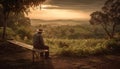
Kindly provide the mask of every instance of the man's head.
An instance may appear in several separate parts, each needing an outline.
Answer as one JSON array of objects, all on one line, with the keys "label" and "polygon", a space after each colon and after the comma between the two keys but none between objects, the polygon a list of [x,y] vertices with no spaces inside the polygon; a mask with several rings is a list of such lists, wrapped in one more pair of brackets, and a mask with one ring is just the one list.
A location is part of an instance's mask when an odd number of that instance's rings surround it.
[{"label": "man's head", "polygon": [[43,31],[42,29],[38,29],[37,32],[41,34]]}]

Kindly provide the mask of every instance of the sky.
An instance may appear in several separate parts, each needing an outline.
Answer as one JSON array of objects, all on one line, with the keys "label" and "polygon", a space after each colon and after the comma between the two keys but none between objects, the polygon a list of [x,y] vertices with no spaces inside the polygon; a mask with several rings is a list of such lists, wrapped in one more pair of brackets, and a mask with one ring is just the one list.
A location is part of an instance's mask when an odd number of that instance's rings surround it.
[{"label": "sky", "polygon": [[29,19],[34,19],[49,20],[89,20],[90,18],[90,14],[95,11],[99,11],[104,4],[106,0],[48,0],[41,5],[41,9],[40,10],[40,6],[34,8],[34,9],[32,8],[30,13],[29,13],[27,17],[31,18]]}]

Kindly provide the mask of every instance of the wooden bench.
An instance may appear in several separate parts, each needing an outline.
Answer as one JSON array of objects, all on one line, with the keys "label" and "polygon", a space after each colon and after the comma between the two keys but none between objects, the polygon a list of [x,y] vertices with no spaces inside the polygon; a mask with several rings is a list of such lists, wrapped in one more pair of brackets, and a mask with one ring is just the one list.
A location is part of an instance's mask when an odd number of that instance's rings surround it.
[{"label": "wooden bench", "polygon": [[32,59],[33,63],[35,60],[35,56],[37,56],[36,52],[37,53],[46,52],[49,50],[45,50],[41,49],[41,50],[33,48],[33,46],[25,43],[13,40],[9,40],[7,41],[18,46],[28,49],[32,51]]}]

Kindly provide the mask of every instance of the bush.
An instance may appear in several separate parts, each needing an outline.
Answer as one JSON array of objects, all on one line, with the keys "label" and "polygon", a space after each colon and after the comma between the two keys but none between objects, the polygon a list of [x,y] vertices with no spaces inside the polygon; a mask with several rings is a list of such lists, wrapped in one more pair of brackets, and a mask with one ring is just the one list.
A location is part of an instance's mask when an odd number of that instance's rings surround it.
[{"label": "bush", "polygon": [[[7,27],[6,31],[6,35],[8,39],[13,39],[16,34],[15,33],[12,29]],[[4,29],[0,28],[0,37],[2,37],[3,30]]]},{"label": "bush", "polygon": [[107,48],[112,52],[120,52],[120,40],[117,38],[115,39],[108,40],[107,44]]},{"label": "bush", "polygon": [[19,27],[19,28],[16,33],[18,35],[19,35],[22,40],[27,39],[25,38],[29,39],[32,39],[31,29],[24,27]]},{"label": "bush", "polygon": [[50,47],[50,51],[58,55],[65,56],[67,56],[72,57],[70,56],[75,57],[79,57],[84,56],[95,55],[106,54],[108,51],[106,47],[106,44],[107,40],[101,39],[78,39],[80,40],[76,39],[47,39],[45,40],[46,44],[48,44]]}]

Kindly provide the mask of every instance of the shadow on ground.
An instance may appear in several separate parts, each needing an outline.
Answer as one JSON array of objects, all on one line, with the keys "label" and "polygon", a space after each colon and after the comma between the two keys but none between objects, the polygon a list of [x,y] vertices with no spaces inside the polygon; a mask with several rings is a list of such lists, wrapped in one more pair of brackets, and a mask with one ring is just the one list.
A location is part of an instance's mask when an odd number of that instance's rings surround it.
[{"label": "shadow on ground", "polygon": [[32,52],[31,51],[26,49],[12,44],[5,42],[6,43],[0,44],[0,69],[54,69],[53,65],[52,64],[52,59],[47,60],[43,59],[45,60],[38,60],[37,58],[37,61],[33,63],[32,60]]},{"label": "shadow on ground", "polygon": [[39,61],[33,63],[28,60],[24,60],[20,59],[22,60],[11,61],[7,60],[0,61],[0,69],[54,69],[53,65],[52,64],[51,60],[45,60],[41,61],[37,62]]}]

